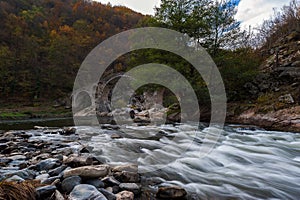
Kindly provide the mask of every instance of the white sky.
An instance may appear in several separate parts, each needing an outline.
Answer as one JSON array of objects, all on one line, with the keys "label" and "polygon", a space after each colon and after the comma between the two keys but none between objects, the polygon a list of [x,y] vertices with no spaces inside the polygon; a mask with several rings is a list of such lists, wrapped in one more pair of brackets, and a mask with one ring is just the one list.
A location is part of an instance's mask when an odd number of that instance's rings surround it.
[{"label": "white sky", "polygon": [[[260,24],[261,24],[264,19],[268,19],[273,13],[273,8],[277,8],[279,9],[284,5],[289,4],[290,0],[241,0],[241,1],[238,7],[238,12],[236,17],[238,21],[242,21],[242,28],[246,28],[250,26],[255,27]],[[107,4],[109,1],[113,5],[122,5],[130,8],[138,12],[145,14],[154,14],[154,7],[160,5],[160,0],[96,0],[102,3]]]}]

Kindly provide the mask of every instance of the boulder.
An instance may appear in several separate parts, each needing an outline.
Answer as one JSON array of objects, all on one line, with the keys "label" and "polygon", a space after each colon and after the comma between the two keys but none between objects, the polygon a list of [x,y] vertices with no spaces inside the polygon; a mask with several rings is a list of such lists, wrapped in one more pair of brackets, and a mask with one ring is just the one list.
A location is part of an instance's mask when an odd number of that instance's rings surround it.
[{"label": "boulder", "polygon": [[25,169],[21,170],[19,170],[11,172],[8,172],[2,175],[7,178],[14,176],[15,175],[16,175],[22,178],[23,179],[27,180],[29,179],[31,180],[35,178],[36,174],[33,170]]},{"label": "boulder", "polygon": [[111,192],[104,189],[105,188],[100,188],[99,191],[109,200],[116,200],[116,195]]},{"label": "boulder", "polygon": [[140,186],[139,186],[135,183],[121,183],[119,186],[121,190],[129,191],[135,193],[133,194],[138,195],[140,192]]},{"label": "boulder", "polygon": [[104,188],[105,185],[101,180],[97,179],[88,179],[90,180],[86,180],[85,183],[86,184],[92,185],[96,187],[97,188]]},{"label": "boulder", "polygon": [[81,167],[73,169],[67,170],[64,171],[64,178],[66,178],[72,176],[79,176],[85,178],[95,178],[104,177],[109,174],[110,168],[108,165],[96,165],[94,166],[89,166]]},{"label": "boulder", "polygon": [[138,173],[134,172],[121,171],[123,172],[118,172],[114,173],[114,178],[115,176],[117,180],[118,179],[120,182],[129,183],[136,183],[140,181],[140,178]]},{"label": "boulder", "polygon": [[50,176],[57,176],[63,172],[63,170],[64,170],[68,167],[66,165],[62,165],[62,166],[56,168],[52,170],[51,170],[48,172]]},{"label": "boulder", "polygon": [[102,179],[102,182],[104,182],[106,186],[115,186],[115,185],[119,186],[121,183],[113,177],[106,177]]},{"label": "boulder", "polygon": [[76,186],[81,184],[81,178],[78,176],[73,176],[69,177],[63,180],[61,185],[62,189],[65,193],[70,193],[73,189]]},{"label": "boulder", "polygon": [[72,127],[65,127],[61,133],[63,135],[71,135],[76,133],[76,128]]},{"label": "boulder", "polygon": [[56,186],[55,186],[49,185],[51,186],[45,186],[36,188],[37,198],[38,199],[47,199],[51,197],[56,190]]},{"label": "boulder", "polygon": [[55,168],[61,165],[61,163],[58,159],[48,158],[50,159],[43,160],[39,162],[36,166],[36,168],[38,171],[42,171],[46,170],[47,171],[51,169]]},{"label": "boulder", "polygon": [[123,172],[121,171],[132,172],[137,173],[138,171],[138,166],[135,164],[130,164],[126,165],[123,165],[114,167],[112,170],[112,172]]},{"label": "boulder", "polygon": [[116,200],[134,200],[134,194],[132,192],[128,191],[123,191],[117,194],[116,195]]},{"label": "boulder", "polygon": [[156,195],[157,198],[166,199],[180,199],[184,198],[187,194],[187,191],[186,193],[185,189],[175,186],[172,186],[168,187],[160,187]]},{"label": "boulder", "polygon": [[8,182],[21,182],[26,181],[24,179],[16,175],[13,176],[5,180]]},{"label": "boulder", "polygon": [[92,200],[90,199],[97,200],[107,200],[107,198],[93,186],[91,185],[84,184],[80,184],[80,185],[75,186],[73,190],[72,191],[69,196],[69,200]]},{"label": "boulder", "polygon": [[93,164],[93,157],[89,156],[78,156],[72,155],[74,156],[71,156],[64,161],[64,165],[65,164],[71,167],[77,167],[91,165]]}]

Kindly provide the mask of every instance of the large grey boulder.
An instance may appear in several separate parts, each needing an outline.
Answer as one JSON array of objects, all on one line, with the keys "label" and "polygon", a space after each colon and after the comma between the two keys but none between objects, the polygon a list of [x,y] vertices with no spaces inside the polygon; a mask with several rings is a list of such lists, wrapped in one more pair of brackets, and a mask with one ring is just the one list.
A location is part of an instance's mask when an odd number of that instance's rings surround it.
[{"label": "large grey boulder", "polygon": [[69,200],[107,200],[107,198],[100,192],[94,186],[85,184],[81,184],[76,186],[75,186],[73,190],[72,191],[69,196]]}]

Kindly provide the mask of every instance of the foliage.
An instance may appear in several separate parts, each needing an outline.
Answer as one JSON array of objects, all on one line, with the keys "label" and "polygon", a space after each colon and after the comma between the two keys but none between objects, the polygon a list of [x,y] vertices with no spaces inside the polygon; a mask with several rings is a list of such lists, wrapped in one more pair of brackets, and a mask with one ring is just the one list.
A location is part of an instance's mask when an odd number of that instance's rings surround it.
[{"label": "foliage", "polygon": [[113,7],[96,2],[83,0],[42,0],[38,1],[34,0],[0,0],[0,100],[16,100],[24,99],[31,101],[42,99],[55,99],[60,96],[68,94],[72,91],[73,83],[80,65],[85,57],[94,47],[107,38],[121,31],[126,30],[135,26],[143,16],[134,12],[127,8],[121,6]]},{"label": "foliage", "polygon": [[232,48],[234,41],[239,35],[239,23],[235,20],[236,8],[237,4],[231,0],[214,1],[210,0],[162,0],[161,7],[156,9],[155,18],[160,26],[170,28],[189,35],[193,39],[195,44],[205,47],[212,55],[216,55],[220,48]]},{"label": "foliage", "polygon": [[264,21],[260,27],[258,29],[256,37],[254,39],[254,44],[258,47],[268,50],[273,47],[273,46],[277,41],[293,32],[293,31],[297,31],[300,32],[300,2],[297,0],[291,0],[290,4],[287,6],[285,6],[279,10],[274,9],[274,12],[273,16],[269,19]]}]

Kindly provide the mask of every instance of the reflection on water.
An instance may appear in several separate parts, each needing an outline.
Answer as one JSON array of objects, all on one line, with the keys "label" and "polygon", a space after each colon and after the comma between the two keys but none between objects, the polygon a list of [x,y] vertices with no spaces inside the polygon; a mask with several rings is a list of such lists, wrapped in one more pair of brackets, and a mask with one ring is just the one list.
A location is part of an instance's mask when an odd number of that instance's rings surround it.
[{"label": "reflection on water", "polygon": [[35,125],[36,126],[55,127],[73,126],[74,125],[73,118],[69,117],[70,118],[50,118],[36,119],[16,120],[0,120],[0,130],[26,130],[33,129]]}]

